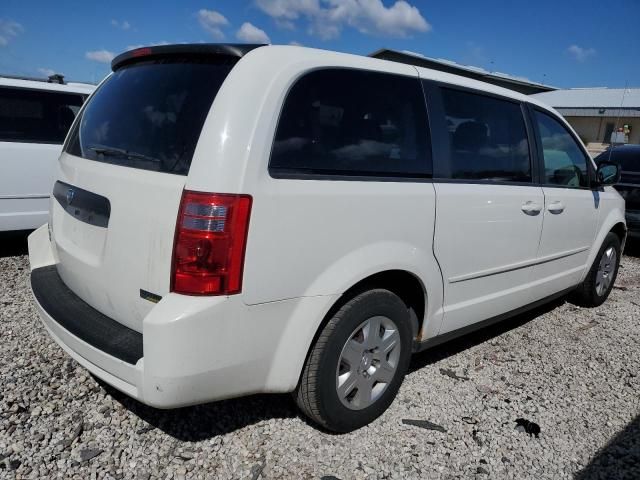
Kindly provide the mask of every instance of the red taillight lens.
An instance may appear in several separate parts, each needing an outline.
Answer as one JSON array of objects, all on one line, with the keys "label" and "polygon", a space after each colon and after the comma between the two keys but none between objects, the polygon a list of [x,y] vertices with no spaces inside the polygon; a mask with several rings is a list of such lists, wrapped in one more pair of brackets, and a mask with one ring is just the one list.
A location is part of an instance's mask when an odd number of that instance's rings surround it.
[{"label": "red taillight lens", "polygon": [[143,48],[138,48],[132,51],[131,54],[132,57],[141,57],[149,55],[151,55],[152,51],[152,49],[148,47],[141,47]]},{"label": "red taillight lens", "polygon": [[227,295],[241,292],[245,248],[247,237],[252,199],[250,195],[222,194],[214,194],[184,191],[177,223],[173,255],[172,278],[172,292],[193,295]]}]

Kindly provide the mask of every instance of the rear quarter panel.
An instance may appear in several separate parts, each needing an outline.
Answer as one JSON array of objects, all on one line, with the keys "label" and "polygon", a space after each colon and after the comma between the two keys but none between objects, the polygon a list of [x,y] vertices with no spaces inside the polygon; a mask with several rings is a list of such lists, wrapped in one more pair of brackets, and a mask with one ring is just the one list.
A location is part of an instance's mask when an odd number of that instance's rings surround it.
[{"label": "rear quarter panel", "polygon": [[442,281],[432,250],[435,209],[435,192],[430,182],[302,180],[272,178],[267,168],[278,117],[288,90],[301,75],[314,69],[328,67],[358,68],[382,71],[417,77],[417,71],[411,66],[360,57],[319,51],[313,55],[297,55],[294,47],[268,47],[252,51],[234,67],[215,100],[194,157],[186,187],[194,190],[247,193],[254,196],[245,261],[242,299],[249,305],[300,297],[340,294],[367,276],[384,270],[401,269],[415,274],[426,287],[428,300],[427,317],[441,310]]}]

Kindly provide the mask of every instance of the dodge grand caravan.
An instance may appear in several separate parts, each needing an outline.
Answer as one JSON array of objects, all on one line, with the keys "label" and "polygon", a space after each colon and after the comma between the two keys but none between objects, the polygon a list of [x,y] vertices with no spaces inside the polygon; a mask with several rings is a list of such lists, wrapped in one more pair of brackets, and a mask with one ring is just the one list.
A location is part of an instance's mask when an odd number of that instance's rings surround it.
[{"label": "dodge grand caravan", "polygon": [[67,138],[57,168],[48,223],[28,237],[32,288],[44,326],[57,343],[96,376],[147,405],[170,408],[261,392],[293,392],[302,411],[325,428],[347,432],[371,422],[390,405],[402,382],[412,353],[567,293],[584,306],[597,306],[606,299],[614,283],[626,234],[623,200],[611,186],[619,176],[617,166],[604,162],[597,169],[572,129],[552,108],[512,91],[445,73],[369,58],[290,46],[182,45],[134,49],[113,59],[112,72],[85,103]]}]

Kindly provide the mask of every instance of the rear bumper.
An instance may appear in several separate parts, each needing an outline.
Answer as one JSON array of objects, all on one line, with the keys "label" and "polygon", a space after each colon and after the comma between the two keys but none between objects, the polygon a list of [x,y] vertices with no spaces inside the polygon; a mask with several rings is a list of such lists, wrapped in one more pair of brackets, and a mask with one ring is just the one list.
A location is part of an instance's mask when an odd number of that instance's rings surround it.
[{"label": "rear bumper", "polygon": [[31,270],[31,285],[34,296],[42,311],[46,313],[48,317],[54,320],[55,324],[75,337],[109,355],[131,365],[135,365],[143,356],[143,335],[123,325],[104,315],[87,304],[71,291],[63,282],[58,273],[55,265],[49,265]]},{"label": "rear bumper", "polygon": [[132,365],[106,354],[72,334],[59,324],[42,306],[36,298],[35,303],[44,326],[51,337],[73,358],[84,367],[95,375],[114,387],[132,397],[142,401],[142,393],[140,389],[142,374],[142,365]]},{"label": "rear bumper", "polygon": [[50,335],[72,357],[96,376],[128,395],[156,408],[172,408],[261,392],[286,392],[295,389],[308,349],[319,323],[338,296],[308,297],[249,306],[244,304],[239,296],[221,297],[191,297],[169,293],[144,318],[142,332],[136,332],[103,315],[77,297],[62,281],[56,271],[55,260],[45,225],[29,236],[29,250],[32,269],[32,287],[37,308],[43,323]]}]

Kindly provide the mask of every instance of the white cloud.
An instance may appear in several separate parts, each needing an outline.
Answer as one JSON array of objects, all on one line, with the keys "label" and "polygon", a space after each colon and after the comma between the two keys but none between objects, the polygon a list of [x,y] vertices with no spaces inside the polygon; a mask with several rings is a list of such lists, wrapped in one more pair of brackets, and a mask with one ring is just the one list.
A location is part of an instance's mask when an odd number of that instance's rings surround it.
[{"label": "white cloud", "polygon": [[256,5],[265,13],[273,18],[279,26],[289,26],[296,20],[304,16],[308,23],[308,32],[323,39],[329,39],[338,37],[345,26],[353,28],[364,34],[371,35],[393,37],[407,37],[412,33],[429,31],[431,26],[416,7],[403,0],[397,0],[390,6],[385,6],[381,0],[256,0]]},{"label": "white cloud", "polygon": [[37,71],[43,75],[47,77],[48,77],[57,73],[59,73],[54,70],[49,68],[38,68]]},{"label": "white cloud", "polygon": [[296,29],[295,24],[293,21],[282,19],[275,19],[276,26],[281,29],[286,30],[294,30]]},{"label": "white cloud", "polygon": [[320,9],[319,0],[256,0],[256,3],[259,8],[268,15],[276,19],[296,20],[301,15],[314,16]]},{"label": "white cloud", "polygon": [[574,44],[568,47],[567,52],[572,56],[579,62],[584,62],[590,57],[596,54],[596,50],[592,48],[584,48]]},{"label": "white cloud", "polygon": [[248,22],[245,22],[236,33],[236,37],[240,40],[247,43],[271,43],[269,36],[261,29]]},{"label": "white cloud", "polygon": [[116,55],[112,51],[104,50],[89,51],[85,53],[85,58],[94,61],[102,63],[110,63]]},{"label": "white cloud", "polygon": [[425,32],[432,28],[421,14],[418,8],[409,4],[403,0],[396,1],[391,7],[385,7],[381,0],[331,0],[330,18],[337,22],[345,22],[363,33],[402,37],[413,31]]},{"label": "white cloud", "polygon": [[297,41],[294,40],[289,42],[289,45],[296,46],[303,46],[303,44]]},{"label": "white cloud", "polygon": [[219,40],[225,37],[221,27],[229,25],[228,20],[223,15],[216,11],[212,10],[200,9],[197,14],[198,20],[201,26],[211,34],[214,38]]},{"label": "white cloud", "polygon": [[119,21],[115,19],[111,19],[111,25],[116,28],[123,30],[128,30],[131,28],[131,24],[127,21],[125,20]]},{"label": "white cloud", "polygon": [[320,21],[316,21],[313,25],[309,26],[308,30],[307,30],[310,35],[314,35],[319,37],[323,40],[328,40],[340,37],[341,30],[341,26],[327,22]]},{"label": "white cloud", "polygon": [[11,20],[0,19],[0,47],[8,45],[10,41],[20,34],[24,31],[24,29],[21,24]]}]

